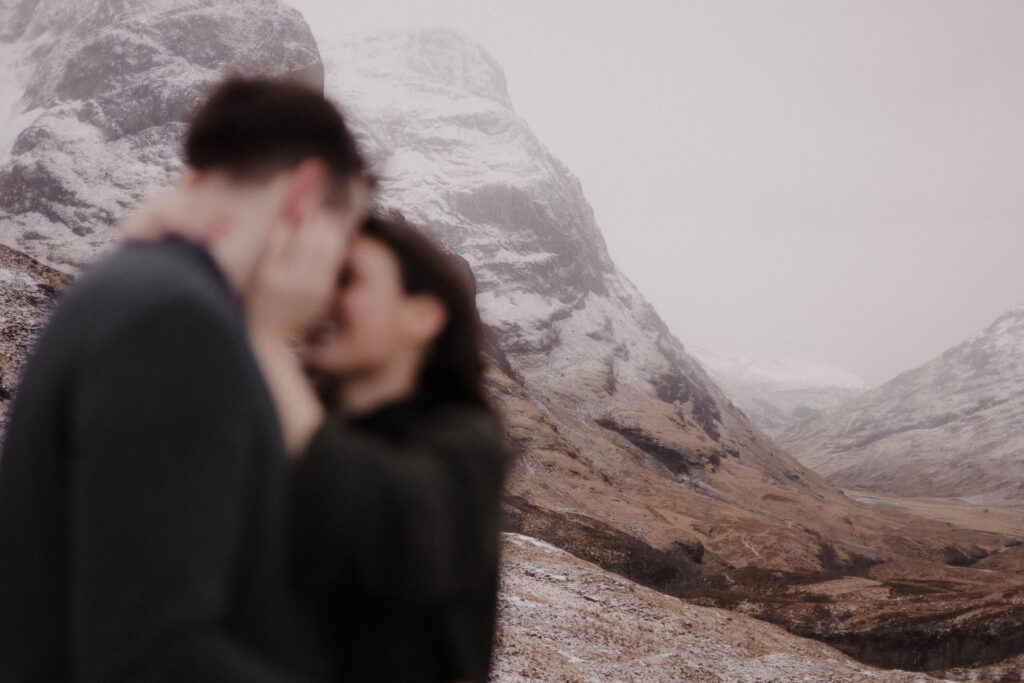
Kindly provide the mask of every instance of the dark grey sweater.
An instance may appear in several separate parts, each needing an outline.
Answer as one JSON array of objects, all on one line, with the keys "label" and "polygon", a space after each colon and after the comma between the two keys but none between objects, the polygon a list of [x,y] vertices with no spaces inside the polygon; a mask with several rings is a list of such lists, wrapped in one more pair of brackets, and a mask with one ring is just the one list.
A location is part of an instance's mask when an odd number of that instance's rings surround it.
[{"label": "dark grey sweater", "polygon": [[498,574],[498,520],[507,453],[500,425],[481,408],[453,402],[439,405],[412,402],[392,406],[352,424],[330,419],[322,426],[295,473],[296,536],[304,584],[320,595],[345,680],[361,682],[487,680],[494,633]]},{"label": "dark grey sweater", "polygon": [[24,681],[288,681],[330,675],[330,661],[314,622],[313,606],[301,602],[289,587],[285,493],[287,468],[272,406],[247,345],[239,308],[217,267],[203,249],[174,238],[158,244],[125,246],[93,267],[63,293],[28,362],[13,406],[0,463],[0,680],[9,683]]}]

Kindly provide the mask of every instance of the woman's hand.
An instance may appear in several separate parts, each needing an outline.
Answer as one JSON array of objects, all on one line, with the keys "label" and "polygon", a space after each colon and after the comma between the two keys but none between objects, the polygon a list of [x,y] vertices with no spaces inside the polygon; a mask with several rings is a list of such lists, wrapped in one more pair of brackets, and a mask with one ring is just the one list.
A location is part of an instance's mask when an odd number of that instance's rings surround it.
[{"label": "woman's hand", "polygon": [[273,228],[256,269],[243,292],[243,297],[249,329],[253,338],[270,341],[287,346],[305,335],[323,313],[335,288],[353,228],[340,223],[337,211],[317,210],[311,218],[299,226],[280,224]]},{"label": "woman's hand", "polygon": [[274,227],[255,271],[243,294],[251,345],[277,409],[287,454],[293,458],[301,458],[324,417],[324,411],[294,349],[295,342],[304,336],[323,313],[337,285],[340,271],[353,233],[361,219],[367,205],[364,201],[341,210],[317,209],[300,224],[281,224]]}]

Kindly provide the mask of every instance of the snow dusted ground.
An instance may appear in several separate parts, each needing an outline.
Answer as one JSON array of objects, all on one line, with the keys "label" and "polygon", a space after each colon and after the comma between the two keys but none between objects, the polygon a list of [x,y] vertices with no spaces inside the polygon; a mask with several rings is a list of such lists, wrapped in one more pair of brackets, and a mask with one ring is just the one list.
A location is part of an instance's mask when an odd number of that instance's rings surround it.
[{"label": "snow dusted ground", "polygon": [[826,645],[797,637],[768,623],[723,610],[694,606],[645,588],[600,569],[550,545],[527,536],[505,534],[498,645],[492,674],[495,681],[668,681],[830,683],[869,681],[892,683],[936,680],[923,674],[880,670],[860,664]]}]

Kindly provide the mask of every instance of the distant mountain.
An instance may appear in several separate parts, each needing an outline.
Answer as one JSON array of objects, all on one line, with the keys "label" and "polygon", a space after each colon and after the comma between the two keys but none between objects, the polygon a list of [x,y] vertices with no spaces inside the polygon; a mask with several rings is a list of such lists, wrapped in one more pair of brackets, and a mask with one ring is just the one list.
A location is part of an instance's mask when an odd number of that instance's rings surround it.
[{"label": "distant mountain", "polygon": [[690,351],[738,408],[760,429],[771,436],[777,436],[816,412],[839,405],[863,393],[867,388],[863,380],[850,372],[820,363],[764,354],[729,354],[691,346]]},{"label": "distant mountain", "polygon": [[971,496],[1024,500],[1024,306],[1005,313],[977,336],[944,352],[941,356],[840,407],[815,416],[784,434],[779,441],[803,462],[841,486],[905,495],[947,497]]}]

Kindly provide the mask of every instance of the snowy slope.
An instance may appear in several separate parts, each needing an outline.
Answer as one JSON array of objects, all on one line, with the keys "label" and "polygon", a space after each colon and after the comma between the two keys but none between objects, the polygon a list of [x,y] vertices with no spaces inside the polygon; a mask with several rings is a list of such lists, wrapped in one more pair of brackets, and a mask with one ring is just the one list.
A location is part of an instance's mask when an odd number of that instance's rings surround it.
[{"label": "snowy slope", "polygon": [[4,0],[0,7],[0,62],[6,77],[0,89],[0,117],[5,117],[0,136],[0,241],[54,266],[70,270],[92,258],[116,239],[110,225],[140,198],[166,182],[179,167],[179,139],[186,117],[209,86],[227,73],[293,73],[318,81],[322,76],[316,43],[298,12],[274,0],[141,0],[124,4],[102,0]]},{"label": "snowy slope", "polygon": [[1024,499],[1024,318],[1024,307],[1006,312],[981,333],[917,369],[905,373],[848,404],[811,419],[786,433],[780,440],[801,460],[841,485],[893,493],[928,496],[967,496],[980,495]]},{"label": "snowy slope", "polygon": [[841,405],[864,392],[867,388],[863,380],[848,371],[816,362],[762,354],[728,354],[701,348],[691,348],[690,352],[699,361],[732,401],[759,429],[772,436],[777,436],[815,412]]}]

